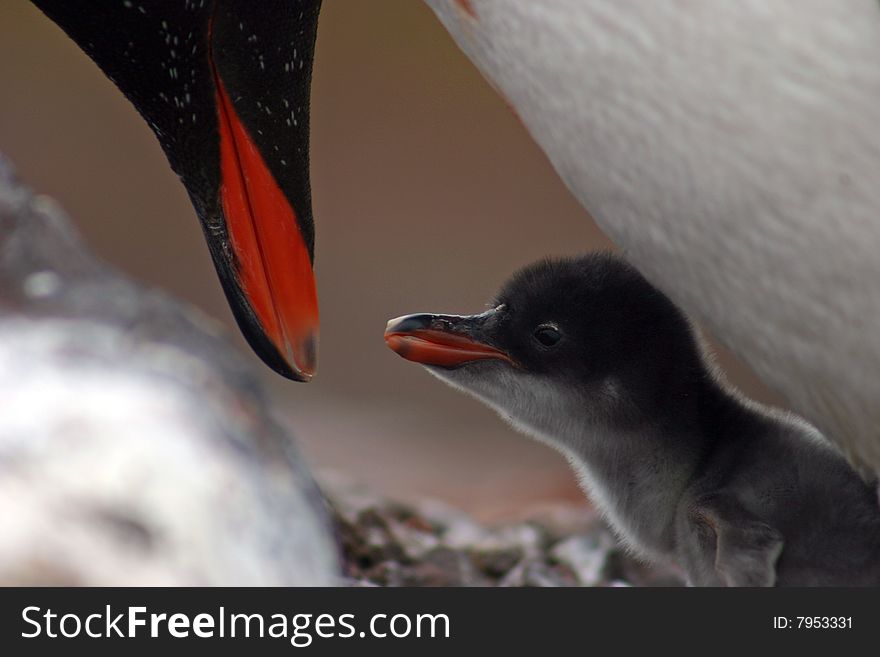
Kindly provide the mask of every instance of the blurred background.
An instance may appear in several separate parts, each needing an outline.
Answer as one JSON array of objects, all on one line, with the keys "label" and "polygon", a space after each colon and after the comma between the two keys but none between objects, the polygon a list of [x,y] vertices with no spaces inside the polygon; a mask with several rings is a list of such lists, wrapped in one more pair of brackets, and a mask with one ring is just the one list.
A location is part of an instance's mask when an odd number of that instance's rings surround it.
[{"label": "blurred background", "polygon": [[[319,477],[335,473],[400,499],[435,496],[489,521],[511,520],[548,501],[585,502],[567,465],[555,452],[514,432],[485,407],[447,387],[386,349],[381,335],[388,318],[415,311],[474,312],[480,310],[502,281],[518,267],[545,256],[575,253],[612,246],[570,194],[513,114],[455,45],[425,4],[411,0],[325,1],[320,20],[312,95],[312,186],[317,235],[316,264],[322,315],[319,376],[308,386],[283,380],[262,365],[240,336],[219,285],[192,206],[149,129],[115,87],[63,33],[25,0],[5,0],[0,8],[0,148],[31,187],[59,199],[96,253],[134,278],[185,299],[228,326],[233,340],[260,372]],[[729,354],[719,350],[719,360],[733,382],[754,398],[779,405],[779,400]]]}]

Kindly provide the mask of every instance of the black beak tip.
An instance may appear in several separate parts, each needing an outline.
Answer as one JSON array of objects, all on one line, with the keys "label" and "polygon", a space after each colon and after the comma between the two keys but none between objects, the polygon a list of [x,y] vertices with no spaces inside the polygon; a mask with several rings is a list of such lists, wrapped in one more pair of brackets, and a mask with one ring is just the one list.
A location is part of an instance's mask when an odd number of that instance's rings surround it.
[{"label": "black beak tip", "polygon": [[299,371],[286,360],[260,329],[251,329],[241,326],[243,333],[247,341],[253,350],[265,364],[278,374],[290,380],[304,383],[311,382],[312,374]]}]

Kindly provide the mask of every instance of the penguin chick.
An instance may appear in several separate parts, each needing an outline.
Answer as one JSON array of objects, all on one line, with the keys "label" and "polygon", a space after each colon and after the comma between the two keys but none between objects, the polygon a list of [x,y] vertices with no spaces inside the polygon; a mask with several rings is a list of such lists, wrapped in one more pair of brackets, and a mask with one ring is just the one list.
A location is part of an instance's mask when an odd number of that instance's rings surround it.
[{"label": "penguin chick", "polygon": [[491,406],[515,427],[562,452],[576,472],[583,487],[625,544],[649,560],[675,562],[694,586],[880,585],[880,511],[874,491],[814,428],[795,416],[768,409],[739,395],[722,382],[688,318],[629,264],[607,253],[581,257],[539,262],[520,271],[505,285],[489,311],[469,316],[418,314],[390,320],[384,336],[389,347],[404,358],[423,364],[431,373]]}]

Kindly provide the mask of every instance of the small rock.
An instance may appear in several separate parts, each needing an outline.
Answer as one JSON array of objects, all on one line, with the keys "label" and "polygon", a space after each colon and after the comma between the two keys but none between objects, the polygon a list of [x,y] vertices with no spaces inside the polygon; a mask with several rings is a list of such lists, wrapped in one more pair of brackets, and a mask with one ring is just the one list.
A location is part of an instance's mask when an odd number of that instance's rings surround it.
[{"label": "small rock", "polygon": [[415,566],[408,569],[412,580],[405,585],[432,586],[485,586],[491,583],[487,578],[480,573],[466,553],[447,547],[440,546],[426,553],[423,560]]},{"label": "small rock", "polygon": [[551,559],[568,567],[574,572],[579,584],[585,586],[600,586],[604,580],[610,553],[613,548],[610,538],[607,533],[594,532],[590,534],[571,536],[556,544],[550,552]]},{"label": "small rock", "polygon": [[542,528],[531,523],[503,527],[486,534],[472,545],[478,551],[489,552],[511,550],[520,550],[524,556],[534,556],[540,554],[547,544],[547,537]]},{"label": "small rock", "polygon": [[468,553],[478,569],[490,577],[495,578],[501,578],[514,568],[524,559],[525,553],[521,547],[517,546],[513,546],[505,548],[488,550],[478,548],[469,551]]},{"label": "small rock", "polygon": [[578,580],[574,572],[566,566],[561,564],[550,564],[542,559],[530,559],[522,562],[505,576],[497,585],[503,587],[572,587],[578,585]]}]

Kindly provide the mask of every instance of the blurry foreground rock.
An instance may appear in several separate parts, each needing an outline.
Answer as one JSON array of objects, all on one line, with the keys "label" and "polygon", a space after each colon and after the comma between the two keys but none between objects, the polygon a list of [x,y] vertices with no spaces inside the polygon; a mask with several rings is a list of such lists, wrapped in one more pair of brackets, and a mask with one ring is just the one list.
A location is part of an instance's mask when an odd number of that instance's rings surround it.
[{"label": "blurry foreground rock", "polygon": [[8,164],[0,158],[0,541],[0,585],[35,584],[76,585],[298,585],[334,583],[338,569],[335,545],[325,520],[324,504],[293,443],[275,421],[252,371],[207,318],[161,293],[139,287],[95,260],[80,242],[62,212],[48,199],[34,196],[15,181]]},{"label": "blurry foreground rock", "polygon": [[344,563],[343,568],[348,583],[356,585],[403,586],[682,586],[680,574],[669,569],[645,565],[624,551],[598,517],[584,508],[565,506],[548,508],[528,521],[496,528],[488,528],[477,523],[466,514],[436,502],[403,505],[342,484],[327,487],[335,510]]}]

